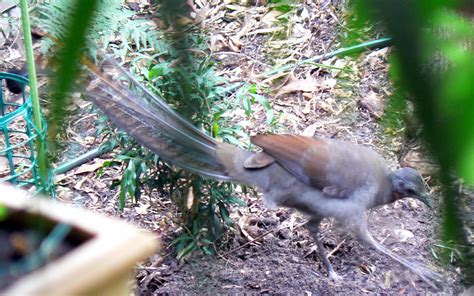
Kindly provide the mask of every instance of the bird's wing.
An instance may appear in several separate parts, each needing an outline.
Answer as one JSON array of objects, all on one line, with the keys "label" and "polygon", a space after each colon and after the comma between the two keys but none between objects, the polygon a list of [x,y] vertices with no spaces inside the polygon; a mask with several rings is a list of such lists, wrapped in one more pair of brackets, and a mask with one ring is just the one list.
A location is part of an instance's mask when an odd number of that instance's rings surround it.
[{"label": "bird's wing", "polygon": [[[276,161],[301,181],[320,190],[328,196],[341,197],[347,197],[355,190],[362,186],[369,185],[373,179],[372,172],[366,168],[372,165],[378,168],[378,164],[379,157],[372,151],[362,146],[302,136],[283,134],[278,135],[274,134],[260,135],[252,137],[252,143],[262,148],[264,152],[275,158]],[[373,162],[372,158],[376,164],[366,162]]]},{"label": "bird's wing", "polygon": [[285,134],[275,135],[277,134],[269,134],[267,135],[258,135],[251,138],[252,143],[262,148],[264,152],[275,158],[276,161],[295,176],[301,181],[322,190],[326,187],[334,186],[334,184],[330,184],[327,178],[326,166],[329,161],[329,155],[326,142],[322,140],[308,137]]}]

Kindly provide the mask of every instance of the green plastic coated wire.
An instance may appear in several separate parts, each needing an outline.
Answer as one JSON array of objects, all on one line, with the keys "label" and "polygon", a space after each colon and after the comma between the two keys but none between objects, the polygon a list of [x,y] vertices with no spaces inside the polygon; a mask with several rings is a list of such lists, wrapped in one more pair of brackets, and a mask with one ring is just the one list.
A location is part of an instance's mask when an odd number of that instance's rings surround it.
[{"label": "green plastic coated wire", "polygon": [[352,46],[344,48],[339,49],[329,53],[323,54],[307,59],[299,61],[295,63],[279,67],[275,69],[269,71],[264,74],[264,76],[269,76],[285,70],[299,66],[305,64],[319,62],[323,60],[331,58],[335,56],[343,55],[347,55],[355,53],[360,52],[367,49],[387,46],[391,44],[391,38],[388,37],[366,42]]}]

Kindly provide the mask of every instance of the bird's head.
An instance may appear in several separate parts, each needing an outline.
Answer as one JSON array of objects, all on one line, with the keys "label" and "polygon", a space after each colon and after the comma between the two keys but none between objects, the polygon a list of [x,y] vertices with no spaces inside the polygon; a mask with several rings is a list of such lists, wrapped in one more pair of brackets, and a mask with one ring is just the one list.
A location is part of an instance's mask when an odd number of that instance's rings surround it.
[{"label": "bird's head", "polygon": [[411,197],[420,200],[430,208],[432,208],[432,199],[430,195],[426,192],[426,188],[422,177],[420,173],[414,169],[407,167],[398,169],[390,173],[389,176],[393,191],[394,199],[398,199],[406,197]]}]

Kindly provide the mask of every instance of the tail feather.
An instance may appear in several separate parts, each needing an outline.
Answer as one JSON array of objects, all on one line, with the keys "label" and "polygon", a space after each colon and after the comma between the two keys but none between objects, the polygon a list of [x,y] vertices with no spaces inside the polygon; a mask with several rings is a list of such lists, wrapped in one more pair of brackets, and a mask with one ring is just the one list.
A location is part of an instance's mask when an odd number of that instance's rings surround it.
[{"label": "tail feather", "polygon": [[[222,180],[231,180],[224,163],[217,156],[219,148],[221,144],[197,128],[173,110],[163,99],[149,91],[144,85],[139,82],[115,60],[98,51],[99,68],[87,58],[83,57],[81,62],[88,68],[90,74],[86,81],[90,82],[88,89],[82,92],[102,110],[116,126],[129,134],[139,143],[153,151],[166,161],[198,174]],[[46,36],[61,45],[60,40],[48,34],[43,32],[40,37]],[[9,83],[8,87],[12,92],[19,93],[23,89],[17,89]],[[41,54],[35,61],[40,65],[43,57]],[[25,76],[26,72],[24,66],[20,74]]]},{"label": "tail feather", "polygon": [[[88,65],[90,71],[100,79],[99,83],[92,81],[89,88],[84,94],[102,110],[116,126],[125,131],[139,143],[153,151],[165,160],[192,172],[221,180],[230,180],[225,168],[217,156],[218,142],[198,129],[178,114],[160,98],[148,90],[112,59],[106,57],[100,66],[105,70],[100,70],[92,65]],[[107,76],[102,73],[109,73],[117,75],[117,77]]]}]

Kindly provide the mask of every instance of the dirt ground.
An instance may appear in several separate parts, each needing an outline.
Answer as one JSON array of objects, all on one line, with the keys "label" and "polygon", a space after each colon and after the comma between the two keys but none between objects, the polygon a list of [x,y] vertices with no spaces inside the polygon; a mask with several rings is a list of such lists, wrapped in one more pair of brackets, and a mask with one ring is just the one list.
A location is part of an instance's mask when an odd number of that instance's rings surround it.
[{"label": "dirt ground", "polygon": [[[380,118],[394,89],[388,80],[390,48],[372,50],[353,57],[328,59],[326,64],[349,71],[307,65],[290,69],[281,85],[276,85],[260,75],[284,59],[293,62],[340,48],[341,27],[344,10],[322,1],[306,1],[284,27],[291,33],[284,43],[274,37],[269,28],[281,25],[268,7],[228,6],[225,1],[213,1],[216,5],[203,16],[203,26],[210,32],[213,55],[223,76],[234,81],[257,83],[271,89],[272,96],[266,95],[275,111],[280,113],[278,118],[281,132],[285,132],[341,139],[370,146],[383,155],[392,167],[409,165],[421,170],[435,199],[435,209],[431,211],[417,201],[406,199],[368,212],[370,229],[375,238],[396,253],[442,274],[445,280],[440,290],[434,289],[398,263],[364,246],[330,220],[323,221],[321,237],[336,271],[345,279],[338,284],[329,279],[316,250],[315,244],[304,227],[305,218],[296,212],[282,208],[275,211],[265,209],[259,198],[251,195],[241,195],[248,207],[235,207],[231,215],[236,224],[224,237],[224,245],[216,257],[197,254],[184,262],[178,262],[169,243],[181,229],[177,226],[175,209],[167,196],[161,196],[156,190],[145,192],[137,205],[128,205],[122,213],[118,211],[118,191],[109,186],[120,177],[120,166],[112,166],[100,175],[95,174],[105,160],[113,159],[115,153],[109,153],[57,178],[57,192],[60,200],[82,205],[89,209],[119,217],[157,233],[163,240],[162,250],[138,267],[136,292],[140,295],[175,294],[268,294],[343,295],[428,294],[449,295],[458,294],[466,289],[460,283],[460,270],[452,266],[444,266],[434,256],[439,250],[436,244],[440,242],[436,235],[439,216],[439,190],[431,180],[433,165],[424,157],[423,150],[418,142],[403,139],[404,126],[395,131],[387,130]],[[74,107],[78,110],[71,120],[65,133],[66,158],[71,158],[101,143],[95,136],[97,112],[90,104],[77,97]],[[239,109],[228,114],[251,135],[267,129],[263,108],[255,106],[255,115],[250,119]],[[195,6],[197,12],[203,7]]]}]

